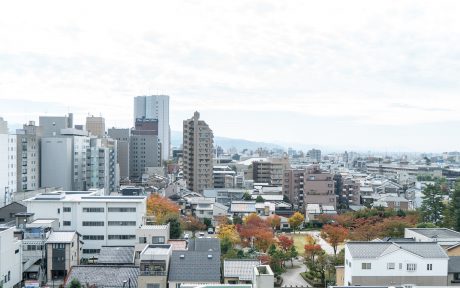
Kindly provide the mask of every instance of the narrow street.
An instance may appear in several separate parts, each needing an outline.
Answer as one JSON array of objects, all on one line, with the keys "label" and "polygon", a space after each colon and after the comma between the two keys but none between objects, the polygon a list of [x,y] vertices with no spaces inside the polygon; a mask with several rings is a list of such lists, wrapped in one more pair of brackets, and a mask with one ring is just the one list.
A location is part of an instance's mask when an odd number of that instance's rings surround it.
[{"label": "narrow street", "polygon": [[291,268],[291,264],[290,261],[287,261],[286,264],[287,271],[281,275],[283,279],[282,287],[310,287],[306,281],[300,276],[300,273],[306,271],[306,267],[304,263],[302,262],[304,261],[303,257],[299,256],[299,260],[295,259],[293,262],[293,268]]}]

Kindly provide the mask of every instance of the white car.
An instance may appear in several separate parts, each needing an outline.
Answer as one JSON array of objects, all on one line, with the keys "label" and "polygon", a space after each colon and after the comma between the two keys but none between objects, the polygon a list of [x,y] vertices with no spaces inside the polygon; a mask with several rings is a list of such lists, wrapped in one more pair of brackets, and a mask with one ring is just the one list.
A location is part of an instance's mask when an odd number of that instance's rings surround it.
[{"label": "white car", "polygon": [[185,234],[184,235],[184,239],[188,240],[189,238],[189,234],[187,233]]}]

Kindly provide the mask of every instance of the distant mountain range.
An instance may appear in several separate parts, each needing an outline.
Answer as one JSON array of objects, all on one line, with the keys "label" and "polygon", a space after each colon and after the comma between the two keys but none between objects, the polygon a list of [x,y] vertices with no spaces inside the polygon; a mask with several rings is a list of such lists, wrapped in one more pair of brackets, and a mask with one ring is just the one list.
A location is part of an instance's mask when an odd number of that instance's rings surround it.
[{"label": "distant mountain range", "polygon": [[[246,139],[239,139],[224,137],[214,136],[214,146],[220,146],[224,149],[228,149],[233,147],[238,150],[247,149],[254,150],[261,147],[271,149],[284,149],[284,147],[280,145],[272,143],[261,142],[245,140]],[[171,143],[172,147],[179,147],[182,145],[183,137],[182,132],[178,131],[171,131]]]}]

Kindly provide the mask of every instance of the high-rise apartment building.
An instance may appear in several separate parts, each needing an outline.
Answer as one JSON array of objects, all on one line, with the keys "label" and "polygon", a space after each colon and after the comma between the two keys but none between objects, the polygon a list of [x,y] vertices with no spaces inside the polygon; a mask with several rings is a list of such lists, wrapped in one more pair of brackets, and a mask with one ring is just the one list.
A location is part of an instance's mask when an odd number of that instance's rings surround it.
[{"label": "high-rise apartment building", "polygon": [[313,165],[306,168],[303,184],[305,208],[307,204],[319,204],[333,206],[336,208],[336,197],[335,192],[333,174],[321,170],[320,165]]},{"label": "high-rise apartment building", "polygon": [[196,111],[191,119],[183,120],[183,170],[188,189],[197,192],[201,193],[204,189],[213,187],[213,133],[205,121],[199,120],[200,114]]},{"label": "high-rise apartment building", "polygon": [[321,150],[316,149],[312,149],[307,152],[307,156],[310,162],[314,163],[318,163],[321,162]]},{"label": "high-rise apartment building", "polygon": [[39,126],[41,126],[43,130],[42,131],[42,136],[44,137],[48,137],[59,136],[61,132],[62,129],[71,128],[73,127],[73,114],[71,113],[70,112],[68,116],[40,116],[39,119]]},{"label": "high-rise apartment building", "polygon": [[108,131],[108,135],[113,139],[117,141],[117,159],[119,166],[119,176],[121,180],[127,180],[130,175],[129,165],[130,165],[129,161],[130,153],[129,155],[130,147],[129,149],[130,137],[130,129],[126,128],[109,128]]},{"label": "high-rise apartment building", "polygon": [[129,154],[130,168],[129,167],[130,174],[130,178],[135,181],[140,180],[145,171],[145,167],[157,167],[161,166],[161,161],[160,146],[158,134],[158,120],[155,119],[139,118],[136,121],[135,128],[131,132],[129,148],[130,150]]},{"label": "high-rise apartment building", "polygon": [[86,129],[91,135],[96,136],[100,138],[104,137],[105,133],[105,119],[102,117],[89,116],[91,117],[86,117]]},{"label": "high-rise apartment building", "polygon": [[17,192],[36,190],[40,188],[40,144],[42,133],[42,129],[40,126],[36,126],[34,121],[30,121],[28,124],[24,124],[22,129],[16,129],[17,139]]},{"label": "high-rise apartment building", "polygon": [[9,134],[8,125],[7,121],[0,117],[0,201],[0,207],[6,205],[10,203],[17,188],[17,170],[17,158],[16,135]]},{"label": "high-rise apartment building", "polygon": [[294,207],[304,212],[304,183],[305,169],[299,169],[295,168],[293,169],[288,169],[284,170],[283,185],[283,195],[288,197],[290,201],[294,206]]},{"label": "high-rise apartment building", "polygon": [[147,119],[158,119],[158,138],[161,145],[161,160],[168,160],[170,155],[170,137],[169,114],[169,96],[165,95],[153,95],[151,96],[138,96],[134,98],[134,123],[136,123],[136,120],[144,118]]},{"label": "high-rise apartment building", "polygon": [[289,168],[289,160],[286,156],[286,158],[272,158],[265,161],[254,161],[252,164],[252,176],[255,183],[267,183],[271,185],[277,185],[281,186],[283,179],[283,171]]},{"label": "high-rise apartment building", "polygon": [[88,188],[104,189],[104,193],[107,195],[110,191],[110,152],[108,147],[104,147],[103,143],[101,138],[91,137],[90,140],[90,144],[86,154],[87,156],[87,171],[86,175],[87,179],[86,181]]}]

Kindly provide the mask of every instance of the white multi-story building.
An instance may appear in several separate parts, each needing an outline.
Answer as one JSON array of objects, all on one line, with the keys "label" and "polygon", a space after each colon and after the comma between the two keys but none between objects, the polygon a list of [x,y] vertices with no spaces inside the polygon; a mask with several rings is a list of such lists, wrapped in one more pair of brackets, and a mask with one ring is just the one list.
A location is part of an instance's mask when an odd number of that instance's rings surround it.
[{"label": "white multi-story building", "polygon": [[17,170],[16,139],[16,135],[9,134],[7,121],[5,121],[0,116],[0,207],[4,206],[10,203],[12,198],[14,194],[17,190],[17,181],[16,177],[17,173],[16,168]]},{"label": "white multi-story building", "polygon": [[28,212],[34,213],[36,218],[58,219],[59,221],[61,230],[74,230],[82,235],[83,245],[83,258],[89,258],[95,256],[99,253],[101,246],[124,246],[129,245],[134,246],[136,242],[136,229],[143,224],[143,218],[146,212],[146,196],[101,196],[104,192],[102,188],[98,190],[82,191],[60,191],[51,193],[41,194],[26,200],[25,203]]},{"label": "white multi-story building", "polygon": [[22,278],[22,256],[21,241],[14,237],[14,233],[15,227],[5,228],[0,227],[0,287],[6,288],[10,288],[16,285],[21,282]]},{"label": "white multi-story building", "polygon": [[27,124],[23,125],[23,129],[16,129],[17,139],[17,192],[36,190],[40,188],[40,143],[42,131],[41,126],[36,126],[34,121],[31,121]]},{"label": "white multi-story building", "polygon": [[449,257],[441,246],[434,242],[348,242],[345,246],[344,285],[355,286],[407,286],[411,287],[420,286],[427,286],[440,287],[447,286],[448,264]]},{"label": "white multi-story building", "polygon": [[161,146],[161,159],[165,160],[169,159],[170,153],[170,137],[169,114],[169,96],[165,95],[155,95],[151,96],[138,96],[134,98],[134,124],[137,119],[145,118],[146,119],[158,119],[158,138],[160,142]]}]

